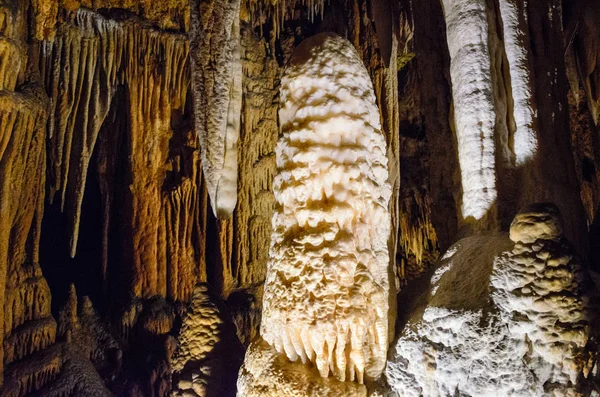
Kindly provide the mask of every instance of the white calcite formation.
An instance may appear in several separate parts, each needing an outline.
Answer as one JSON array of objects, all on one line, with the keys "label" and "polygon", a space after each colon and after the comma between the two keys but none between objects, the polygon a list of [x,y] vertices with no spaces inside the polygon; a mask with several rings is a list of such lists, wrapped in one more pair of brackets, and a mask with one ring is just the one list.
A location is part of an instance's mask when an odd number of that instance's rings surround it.
[{"label": "white calcite formation", "polygon": [[535,204],[527,207],[516,216],[511,226],[510,238],[516,243],[512,251],[505,253],[495,261],[491,281],[493,301],[500,310],[501,320],[506,326],[515,345],[514,354],[526,358],[530,370],[547,395],[560,396],[586,395],[586,379],[598,377],[597,348],[593,354],[588,351],[589,346],[596,343],[595,338],[590,342],[590,329],[598,318],[590,309],[594,307],[585,291],[591,286],[589,276],[580,265],[571,246],[562,236],[562,222],[558,208],[552,204]]},{"label": "white calcite formation", "polygon": [[213,0],[202,2],[198,0],[192,0],[191,5],[190,49],[192,73],[192,90],[194,98],[195,128],[200,140],[203,169],[214,215],[226,216],[232,213],[237,201],[237,143],[239,138],[242,97],[242,76],[239,16],[240,12],[240,0]]},{"label": "white calcite formation", "polygon": [[362,382],[379,376],[384,369],[388,343],[388,299],[390,295],[390,278],[387,242],[390,234],[390,216],[388,210],[391,189],[387,181],[388,176],[385,138],[380,130],[380,118],[370,77],[354,47],[346,40],[334,34],[320,34],[305,41],[296,49],[282,80],[280,119],[282,134],[276,149],[277,173],[273,183],[276,205],[272,222],[273,232],[265,287],[261,335],[277,352],[286,354],[290,361],[313,362],[323,378],[331,374],[341,380]]},{"label": "white calcite formation", "polygon": [[464,218],[473,217],[481,220],[496,200],[495,153],[494,132],[495,114],[493,100],[488,43],[488,27],[485,0],[443,0],[444,11],[447,31],[447,40],[451,61],[451,76],[455,126],[458,145],[458,154],[463,192],[462,203],[462,214]]},{"label": "white calcite formation", "polygon": [[532,159],[537,150],[537,138],[534,128],[534,122],[535,112],[532,106],[533,101],[532,87],[530,81],[530,70],[527,45],[528,37],[527,31],[528,27],[525,11],[525,3],[518,0],[500,0],[499,2],[504,38],[504,43],[506,54],[508,60],[513,104],[513,113],[515,125],[514,144],[515,164],[519,166]]},{"label": "white calcite formation", "polygon": [[503,236],[477,236],[461,240],[446,254],[431,279],[429,288],[408,317],[408,322],[390,355],[386,375],[393,390],[401,396],[589,396],[598,380],[597,330],[593,328],[597,318],[590,300],[593,296],[587,273],[583,271],[571,247],[562,235],[560,215],[554,205],[541,204],[525,208],[515,219],[511,228],[511,241]]}]

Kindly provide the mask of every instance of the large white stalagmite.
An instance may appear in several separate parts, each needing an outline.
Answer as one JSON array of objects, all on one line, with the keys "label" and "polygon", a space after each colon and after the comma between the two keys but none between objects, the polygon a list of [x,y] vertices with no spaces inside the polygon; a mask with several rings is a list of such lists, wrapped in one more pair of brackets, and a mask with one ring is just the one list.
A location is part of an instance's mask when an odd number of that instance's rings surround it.
[{"label": "large white stalagmite", "polygon": [[480,220],[493,205],[497,197],[495,171],[495,156],[494,131],[495,113],[493,103],[492,86],[488,45],[488,29],[485,0],[443,0],[444,11],[447,30],[447,40],[451,61],[451,69],[452,91],[454,103],[454,115],[458,145],[458,152],[463,192],[462,213],[463,218],[473,217]]},{"label": "large white stalagmite", "polygon": [[516,0],[500,0],[499,3],[504,35],[504,44],[509,66],[513,103],[513,112],[516,129],[514,133],[514,143],[515,165],[520,166],[532,159],[537,150],[537,137],[533,126],[534,122],[535,112],[532,106],[533,102],[533,97],[530,79],[527,40],[527,22],[523,2]]},{"label": "large white stalagmite", "polygon": [[[515,218],[510,229],[510,240],[504,235],[479,235],[462,239],[447,251],[430,279],[424,278],[420,282],[430,282],[430,286],[420,285],[423,296],[415,299],[415,307],[408,314],[408,321],[390,355],[386,370],[387,379],[393,390],[401,396],[510,396],[533,397],[541,396],[564,397],[591,396],[600,376],[598,362],[598,314],[595,303],[597,294],[586,271],[581,265],[572,247],[562,234],[562,220],[557,207],[551,204],[534,204],[523,209]],[[406,307],[413,304],[408,297]]]},{"label": "large white stalagmite", "polygon": [[384,368],[388,343],[389,260],[387,243],[390,232],[390,218],[388,207],[391,191],[387,178],[386,142],[380,128],[380,118],[370,77],[354,47],[346,39],[328,33],[315,36],[303,42],[296,50],[282,80],[280,119],[282,134],[276,149],[277,173],[273,184],[276,201],[270,256],[266,278],[261,336],[280,353],[285,353],[290,360],[315,363],[322,377],[332,374],[339,379],[362,382],[379,376]]},{"label": "large white stalagmite", "polygon": [[242,98],[242,72],[240,52],[240,28],[239,24],[240,0],[214,0],[203,2],[196,0],[191,3],[190,47],[195,121],[195,128],[200,140],[204,175],[214,214],[227,216],[234,210],[237,200],[237,144],[239,136]]}]

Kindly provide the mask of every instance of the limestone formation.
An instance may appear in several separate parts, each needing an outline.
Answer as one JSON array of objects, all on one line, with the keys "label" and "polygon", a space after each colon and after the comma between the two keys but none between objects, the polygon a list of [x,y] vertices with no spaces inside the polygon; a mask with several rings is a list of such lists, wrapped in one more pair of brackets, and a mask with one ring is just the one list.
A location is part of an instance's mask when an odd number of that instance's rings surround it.
[{"label": "limestone formation", "polygon": [[[117,84],[125,85],[129,94],[128,111],[118,117],[125,117],[133,132],[129,138],[127,168],[131,173],[129,192],[124,202],[133,209],[125,218],[132,227],[124,246],[124,255],[131,264],[133,289],[138,296],[149,297],[159,293],[178,299],[188,299],[197,280],[190,276],[188,282],[179,276],[193,274],[195,242],[192,229],[198,224],[189,218],[199,213],[200,190],[199,159],[192,156],[191,170],[184,170],[178,184],[163,192],[163,186],[170,173],[177,174],[176,159],[169,159],[169,141],[175,133],[171,122],[175,111],[184,107],[189,84],[188,43],[181,35],[163,33],[131,20],[115,21],[89,11],[79,10],[71,25],[67,24],[59,39],[41,44],[41,71],[54,108],[48,127],[51,171],[49,198],[60,192],[61,207],[68,215],[71,233],[70,254],[75,256],[80,225],[80,214],[91,157],[102,126],[116,115],[108,109],[124,105],[117,89]],[[105,215],[104,221],[103,273],[107,272],[112,208],[117,187],[105,179],[102,188]],[[100,178],[115,178],[114,169],[108,169],[108,158],[99,169]],[[162,74],[149,73],[163,68],[169,72]],[[101,139],[102,146],[110,142],[104,135]],[[65,64],[79,65],[72,68],[63,68]],[[130,59],[141,59],[143,63],[131,62]],[[114,134],[110,129],[100,135]]]},{"label": "limestone formation", "polygon": [[361,61],[349,42],[333,34],[322,34],[303,42],[295,51],[282,82],[280,119],[283,134],[277,146],[277,173],[273,182],[276,202],[269,261],[265,289],[261,336],[278,351],[286,354],[291,361],[314,362],[324,378],[331,373],[339,379],[362,382],[378,377],[384,367],[388,341],[388,298],[390,291],[388,245],[390,229],[388,206],[391,190],[387,181],[387,162],[385,142],[380,131],[379,113],[375,105],[371,82]]},{"label": "limestone formation", "polygon": [[488,43],[488,28],[485,0],[443,0],[447,32],[447,38],[451,61],[450,66],[455,125],[463,194],[462,201],[462,214],[464,218],[472,217],[479,221],[491,209],[497,198],[497,192],[495,170],[495,153],[494,130],[495,113],[494,109]]},{"label": "limestone formation", "polygon": [[422,281],[431,283],[425,293],[408,314],[406,325],[390,355],[386,372],[389,383],[400,396],[448,396],[458,394],[468,396],[492,395],[523,396],[589,396],[598,377],[597,328],[597,309],[594,304],[597,295],[572,248],[562,235],[560,214],[555,205],[537,204],[525,208],[516,216],[511,228],[511,240],[497,235],[471,237],[461,240],[447,251],[435,271]]},{"label": "limestone formation", "polygon": [[173,375],[177,382],[173,387],[175,396],[196,396],[203,397],[235,395],[234,389],[235,379],[240,363],[236,356],[241,346],[235,343],[231,326],[223,320],[224,315],[220,311],[210,295],[207,286],[201,284],[195,288],[191,303],[188,307],[178,339],[178,347],[174,354],[171,362]]},{"label": "limestone formation", "polygon": [[237,144],[239,136],[242,99],[242,67],[240,57],[240,0],[212,1],[206,3],[192,1],[191,19],[192,25],[190,35],[195,125],[197,134],[200,140],[203,169],[214,215],[226,216],[231,214],[237,201]]},{"label": "limestone formation", "polygon": [[[600,68],[599,1],[591,0],[0,0],[0,395],[163,397],[169,395],[246,396],[541,395],[595,395],[598,382],[597,299],[590,291],[586,268],[600,269]],[[554,202],[528,207],[512,219],[519,208],[530,202]],[[447,254],[435,269],[429,268],[445,250]],[[388,343],[400,340],[387,357]]]}]

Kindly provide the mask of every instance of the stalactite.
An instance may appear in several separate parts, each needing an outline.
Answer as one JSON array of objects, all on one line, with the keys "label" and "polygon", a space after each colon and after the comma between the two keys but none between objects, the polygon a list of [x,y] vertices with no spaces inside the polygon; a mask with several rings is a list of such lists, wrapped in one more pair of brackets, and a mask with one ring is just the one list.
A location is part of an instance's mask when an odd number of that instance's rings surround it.
[{"label": "stalactite", "polygon": [[206,3],[192,2],[191,19],[192,23],[190,35],[192,74],[195,114],[195,128],[201,144],[202,163],[214,216],[227,216],[232,213],[237,201],[237,142],[239,137],[242,96],[242,74],[240,56],[240,28],[239,24],[240,0],[214,1]]},{"label": "stalactite", "polygon": [[514,133],[513,146],[516,166],[521,166],[532,159],[537,151],[537,136],[534,129],[535,110],[533,108],[533,97],[530,79],[530,64],[528,59],[529,45],[527,32],[528,28],[524,5],[521,1],[513,0],[500,0],[499,4],[504,34],[504,44],[510,72],[510,81],[513,103],[513,115],[516,129]]},{"label": "stalactite", "polygon": [[[109,219],[112,215],[111,204],[116,193],[106,180],[116,172],[119,147],[109,147],[109,143],[128,142],[129,156],[126,164],[131,173],[130,188],[125,200],[132,210],[126,214],[125,255],[131,266],[134,293],[138,296],[148,297],[158,294],[180,300],[188,299],[194,284],[205,277],[205,271],[197,269],[199,225],[200,197],[197,193],[201,185],[200,164],[195,143],[183,143],[193,155],[183,158],[170,158],[169,145],[174,133],[171,123],[174,109],[184,109],[189,82],[188,43],[183,35],[160,32],[138,22],[109,20],[91,11],[78,10],[71,24],[66,25],[63,33],[53,42],[46,42],[42,45],[41,68],[53,106],[49,129],[52,172],[49,195],[51,199],[59,192],[69,217],[72,233],[70,254],[75,255],[82,200],[90,161],[100,130],[104,128],[101,151],[107,156],[96,164],[104,207],[103,272],[107,272]],[[122,138],[117,138],[110,127],[119,116],[127,119],[127,126],[115,126]],[[114,105],[117,83],[126,87],[127,101],[121,96]],[[176,133],[186,135],[185,130]]]},{"label": "stalactite", "polygon": [[[399,229],[399,243],[404,257],[399,276],[404,281],[409,280],[418,276],[425,270],[425,263],[429,263],[438,258],[428,258],[427,255],[437,253],[437,235],[430,216],[432,209],[431,200],[429,196],[424,197],[416,191],[414,195],[404,198],[401,207],[401,213]],[[411,260],[414,255],[414,264],[405,262]]]},{"label": "stalactite", "polygon": [[278,170],[273,185],[276,201],[271,248],[265,288],[261,336],[279,352],[287,355],[291,361],[314,362],[324,378],[331,372],[339,379],[362,382],[376,378],[383,370],[388,341],[389,256],[387,247],[391,224],[388,209],[391,190],[388,179],[385,139],[380,131],[380,119],[370,78],[356,51],[348,41],[332,34],[321,34],[306,40],[297,48],[282,80],[280,120],[283,133],[276,150]]},{"label": "stalactite", "polygon": [[175,314],[171,306],[162,298],[154,297],[156,298],[151,299],[140,314],[138,326],[145,331],[153,335],[164,335],[168,333],[172,330],[175,318]]},{"label": "stalactite", "polygon": [[452,91],[454,103],[454,115],[463,193],[462,202],[462,215],[464,219],[472,217],[479,221],[492,209],[497,197],[496,189],[494,129],[495,114],[493,104],[490,71],[490,59],[487,40],[488,30],[486,11],[486,4],[484,0],[443,0],[447,31],[447,39],[451,60]]},{"label": "stalactite", "polygon": [[51,177],[49,197],[51,202],[59,191],[61,208],[66,209],[69,221],[71,257],[75,257],[79,232],[82,205],[89,164],[98,134],[110,107],[118,70],[122,57],[122,36],[121,27],[118,23],[99,17],[94,13],[81,10],[76,16],[74,26],[66,28],[55,41],[42,44],[41,69],[52,104],[52,115],[49,120],[50,154]]}]

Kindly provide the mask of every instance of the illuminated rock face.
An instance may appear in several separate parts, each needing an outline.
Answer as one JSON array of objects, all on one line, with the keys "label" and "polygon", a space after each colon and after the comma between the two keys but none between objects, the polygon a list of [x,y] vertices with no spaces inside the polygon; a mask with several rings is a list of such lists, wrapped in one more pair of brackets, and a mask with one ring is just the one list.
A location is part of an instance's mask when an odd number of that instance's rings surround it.
[{"label": "illuminated rock face", "polygon": [[462,212],[463,218],[473,217],[481,220],[496,200],[495,153],[494,132],[495,114],[493,100],[488,43],[488,28],[485,0],[444,0],[443,5],[447,30],[447,39],[451,62],[452,95],[454,102],[454,115],[463,193]]},{"label": "illuminated rock face", "polygon": [[276,149],[277,173],[273,183],[276,202],[271,247],[265,288],[261,335],[270,345],[293,361],[314,362],[323,378],[331,373],[339,379],[362,382],[377,377],[384,370],[388,339],[389,261],[387,243],[390,231],[388,204],[391,192],[387,179],[386,143],[382,134],[371,80],[356,51],[348,41],[332,34],[321,34],[305,41],[296,49],[282,82],[280,120],[283,132]]},{"label": "illuminated rock face", "polygon": [[511,227],[511,241],[502,235],[472,237],[461,240],[450,249],[431,278],[423,310],[414,310],[390,357],[386,372],[390,386],[402,396],[454,396],[457,392],[464,396],[576,396],[589,395],[592,379],[598,377],[596,345],[597,330],[592,329],[596,316],[589,303],[590,292],[587,275],[580,266],[571,247],[562,236],[560,215],[555,205],[539,204],[526,208],[517,215]]}]

